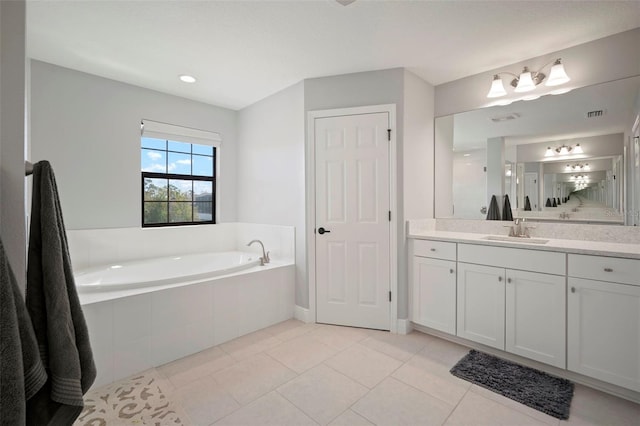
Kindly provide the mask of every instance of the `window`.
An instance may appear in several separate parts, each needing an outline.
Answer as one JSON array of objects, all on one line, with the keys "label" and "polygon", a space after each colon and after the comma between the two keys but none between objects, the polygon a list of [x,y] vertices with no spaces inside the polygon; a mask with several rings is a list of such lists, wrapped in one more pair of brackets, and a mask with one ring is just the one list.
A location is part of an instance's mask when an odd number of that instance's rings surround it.
[{"label": "window", "polygon": [[[215,223],[216,161],[217,148],[211,144],[203,144],[186,142],[180,139],[188,140],[193,138],[170,135],[171,138],[159,138],[157,133],[143,130],[141,142],[142,227],[149,227]],[[148,122],[143,122],[145,128]]]}]

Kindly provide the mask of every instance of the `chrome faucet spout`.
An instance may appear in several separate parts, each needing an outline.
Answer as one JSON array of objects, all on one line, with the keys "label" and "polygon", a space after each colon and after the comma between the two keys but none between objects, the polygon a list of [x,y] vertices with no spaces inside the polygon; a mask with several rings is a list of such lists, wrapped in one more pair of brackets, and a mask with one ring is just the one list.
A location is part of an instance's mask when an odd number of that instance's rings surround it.
[{"label": "chrome faucet spout", "polygon": [[259,243],[262,249],[263,255],[260,259],[261,261],[261,265],[264,266],[264,264],[270,263],[269,252],[265,252],[265,249],[263,243],[259,240],[256,239],[251,241],[246,245],[250,246],[254,243]]}]

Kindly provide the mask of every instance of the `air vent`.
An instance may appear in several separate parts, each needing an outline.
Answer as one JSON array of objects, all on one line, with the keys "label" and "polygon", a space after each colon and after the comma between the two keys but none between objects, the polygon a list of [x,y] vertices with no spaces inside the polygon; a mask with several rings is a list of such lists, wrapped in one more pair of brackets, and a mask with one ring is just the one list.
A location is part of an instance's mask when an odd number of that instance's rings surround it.
[{"label": "air vent", "polygon": [[593,118],[602,116],[606,113],[605,112],[604,110],[595,110],[587,112],[586,117],[589,118]]},{"label": "air vent", "polygon": [[511,113],[503,116],[493,117],[491,119],[492,122],[503,122],[512,120],[516,119],[520,117],[520,114],[516,113]]}]

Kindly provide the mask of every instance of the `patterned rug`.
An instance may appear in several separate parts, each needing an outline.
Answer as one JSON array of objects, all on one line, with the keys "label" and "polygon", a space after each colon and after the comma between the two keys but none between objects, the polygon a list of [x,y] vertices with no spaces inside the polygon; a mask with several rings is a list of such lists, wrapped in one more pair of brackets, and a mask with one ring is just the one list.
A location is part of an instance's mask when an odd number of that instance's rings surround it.
[{"label": "patterned rug", "polygon": [[84,396],[85,407],[73,426],[149,425],[158,426],[181,426],[188,422],[181,410],[168,398],[164,390],[171,387],[152,369],[139,374],[91,391]]},{"label": "patterned rug", "polygon": [[574,389],[574,384],[568,380],[552,376],[546,373],[483,353],[471,349],[450,371],[453,375],[483,387],[549,415],[563,420],[569,418],[570,407]]}]

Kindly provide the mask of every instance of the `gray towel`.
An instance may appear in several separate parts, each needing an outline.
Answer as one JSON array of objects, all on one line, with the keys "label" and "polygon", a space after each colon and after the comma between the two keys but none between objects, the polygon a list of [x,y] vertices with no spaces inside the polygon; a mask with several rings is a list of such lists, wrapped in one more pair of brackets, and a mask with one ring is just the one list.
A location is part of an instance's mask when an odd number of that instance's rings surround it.
[{"label": "gray towel", "polygon": [[27,405],[27,423],[37,425],[72,424],[83,408],[83,396],[95,379],[96,371],[89,340],[88,332],[77,294],[68,249],[67,239],[54,175],[49,162],[41,161],[33,166],[33,192],[28,255],[26,302],[33,324],[42,360],[49,375],[49,380],[43,388]]},{"label": "gray towel", "polygon": [[7,426],[24,425],[26,420],[26,401],[32,397],[43,386],[47,379],[46,373],[40,359],[37,343],[30,318],[13,273],[8,262],[2,243],[0,241],[0,334],[2,342],[0,346],[0,425]]},{"label": "gray towel", "polygon": [[508,194],[504,196],[504,201],[502,215],[502,220],[507,221],[513,221],[512,211]]},{"label": "gray towel", "polygon": [[497,196],[493,195],[490,201],[489,209],[487,215],[486,220],[501,220],[500,212],[496,197]]}]

